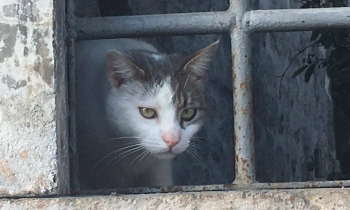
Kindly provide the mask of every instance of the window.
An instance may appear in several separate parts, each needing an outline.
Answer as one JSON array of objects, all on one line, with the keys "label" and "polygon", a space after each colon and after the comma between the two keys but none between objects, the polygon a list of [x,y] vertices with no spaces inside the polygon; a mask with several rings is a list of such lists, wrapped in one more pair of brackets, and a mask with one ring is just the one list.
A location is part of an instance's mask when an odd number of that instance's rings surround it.
[{"label": "window", "polygon": [[[321,187],[333,187],[348,186],[350,182],[346,181],[325,181],[327,174],[336,167],[336,160],[333,164],[335,144],[330,141],[323,141],[324,144],[310,141],[311,148],[303,147],[303,160],[295,159],[284,162],[283,158],[289,158],[284,154],[283,143],[273,145],[277,147],[265,152],[260,149],[271,143],[255,139],[254,145],[254,135],[270,135],[268,131],[264,133],[259,129],[269,129],[266,123],[257,124],[254,120],[269,120],[270,115],[261,115],[257,118],[253,118],[253,106],[258,108],[253,102],[263,103],[264,99],[258,98],[264,94],[263,90],[259,91],[260,87],[252,87],[253,81],[260,82],[264,80],[256,79],[255,75],[263,73],[255,73],[254,69],[265,70],[276,66],[274,64],[261,67],[261,63],[255,61],[262,55],[253,50],[258,45],[259,35],[252,33],[270,32],[263,36],[269,36],[267,40],[278,42],[278,38],[283,37],[279,32],[311,30],[318,28],[348,27],[347,21],[348,8],[317,9],[303,10],[256,10],[248,11],[248,1],[235,1],[231,0],[229,9],[225,11],[197,13],[137,16],[101,17],[89,18],[80,10],[79,17],[71,20],[72,24],[70,30],[75,32],[76,37],[72,37],[70,55],[74,57],[74,42],[81,40],[131,37],[145,37],[156,36],[152,38],[144,38],[152,42],[171,39],[160,36],[181,35],[192,35],[193,40],[201,41],[202,34],[221,34],[222,45],[217,59],[224,59],[223,53],[228,53],[229,33],[231,40],[233,95],[221,97],[226,100],[219,103],[228,103],[232,96],[234,100],[232,112],[234,116],[234,151],[229,155],[230,148],[220,147],[226,151],[218,159],[223,160],[230,157],[221,167],[227,167],[227,176],[232,176],[233,184],[225,183],[221,181],[208,183],[218,185],[208,185],[202,186],[192,182],[186,183],[180,187],[163,187],[128,189],[118,189],[117,192],[135,193],[154,192],[189,191],[241,189],[239,188],[294,188]],[[281,167],[281,176],[271,180],[263,174],[269,170],[261,166],[265,161],[262,157],[270,155],[278,150],[282,153],[271,155],[274,159],[282,158],[270,163],[282,166],[287,162],[290,170],[284,171],[285,167]],[[85,191],[79,182],[78,168],[79,164],[76,158],[79,152],[79,147],[73,148],[72,163],[72,174],[73,185],[77,193],[91,193],[91,191]],[[301,128],[293,133],[295,141],[316,138]],[[292,178],[282,175],[289,173],[303,173],[308,171],[313,174],[305,176],[296,176]],[[72,116],[71,139],[75,139],[74,111]],[[74,62],[70,62],[71,81],[75,81],[74,68]],[[289,117],[282,112],[275,116],[281,122],[290,122],[280,118]],[[225,136],[228,140],[225,146],[229,147],[231,133]],[[118,14],[128,14],[125,10],[133,10],[124,5],[127,8]],[[270,170],[280,170],[275,165],[271,165]],[[102,8],[107,6],[100,1],[100,14]],[[221,65],[226,69],[230,63],[225,63]],[[114,12],[104,10],[107,16]],[[254,125],[267,126],[254,129]],[[77,12],[71,7],[69,13]],[[286,144],[296,144],[286,140]],[[252,45],[251,38],[257,42]],[[255,163],[255,154],[259,157]],[[235,164],[233,164],[233,153],[235,158]],[[333,157],[324,159],[325,155]],[[109,193],[110,191],[101,191],[101,193]],[[171,40],[182,40],[178,37]],[[216,65],[220,65],[220,61],[216,61]],[[285,125],[280,125],[282,131]],[[334,19],[327,19],[332,15]],[[73,95],[70,102],[74,102]],[[295,182],[288,182],[291,178]],[[262,180],[262,184],[255,182]],[[169,49],[164,45],[165,51]],[[323,171],[326,165],[327,171]],[[228,114],[222,111],[223,115]],[[235,175],[232,169],[235,168]],[[70,6],[75,4],[70,2]],[[289,103],[299,103],[293,101]],[[223,133],[228,131],[218,131]]]}]

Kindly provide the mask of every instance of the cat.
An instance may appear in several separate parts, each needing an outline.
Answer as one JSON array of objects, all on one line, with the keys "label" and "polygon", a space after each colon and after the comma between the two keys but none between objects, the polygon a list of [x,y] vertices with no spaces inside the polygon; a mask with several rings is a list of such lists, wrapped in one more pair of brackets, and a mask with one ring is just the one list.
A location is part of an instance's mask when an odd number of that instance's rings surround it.
[{"label": "cat", "polygon": [[105,40],[80,41],[75,44],[76,93],[75,109],[76,115],[76,132],[79,157],[79,178],[82,188],[91,189],[108,189],[151,186],[173,186],[171,159],[185,151],[190,146],[191,138],[201,128],[206,109],[204,94],[208,69],[217,51],[219,40],[187,57],[177,54],[163,54],[150,44],[141,40],[131,39],[109,39]]}]

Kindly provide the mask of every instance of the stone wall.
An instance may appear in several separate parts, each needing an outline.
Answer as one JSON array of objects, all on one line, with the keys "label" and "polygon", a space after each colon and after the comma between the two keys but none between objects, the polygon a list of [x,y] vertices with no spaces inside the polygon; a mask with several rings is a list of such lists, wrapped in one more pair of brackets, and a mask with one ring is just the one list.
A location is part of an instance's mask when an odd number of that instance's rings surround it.
[{"label": "stone wall", "polygon": [[44,195],[58,193],[63,185],[62,176],[58,176],[59,147],[56,141],[61,134],[56,134],[56,103],[55,98],[57,94],[56,90],[55,69],[56,56],[53,44],[53,14],[53,0],[37,0],[27,1],[9,0],[0,2],[0,120],[0,196],[13,195]]}]

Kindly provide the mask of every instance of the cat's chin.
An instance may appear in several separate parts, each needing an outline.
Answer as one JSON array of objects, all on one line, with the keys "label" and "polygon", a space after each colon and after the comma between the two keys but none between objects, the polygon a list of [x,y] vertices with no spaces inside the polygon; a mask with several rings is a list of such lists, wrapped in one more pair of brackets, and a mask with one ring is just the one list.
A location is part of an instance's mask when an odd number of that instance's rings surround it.
[{"label": "cat's chin", "polygon": [[175,157],[176,157],[177,154],[176,154],[172,152],[165,152],[163,153],[155,153],[153,154],[156,158],[161,159],[171,159]]}]

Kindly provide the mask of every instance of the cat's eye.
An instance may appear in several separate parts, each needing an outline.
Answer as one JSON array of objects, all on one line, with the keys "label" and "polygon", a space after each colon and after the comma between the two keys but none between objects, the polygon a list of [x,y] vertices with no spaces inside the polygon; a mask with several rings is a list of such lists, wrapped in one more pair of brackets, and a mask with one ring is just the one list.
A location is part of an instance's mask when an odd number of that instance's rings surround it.
[{"label": "cat's eye", "polygon": [[197,113],[196,109],[192,108],[188,109],[185,109],[181,114],[181,119],[185,121],[189,121],[193,119],[196,115],[196,111]]},{"label": "cat's eye", "polygon": [[157,115],[155,110],[151,108],[143,107],[139,107],[140,113],[144,118],[149,119],[155,118]]}]

